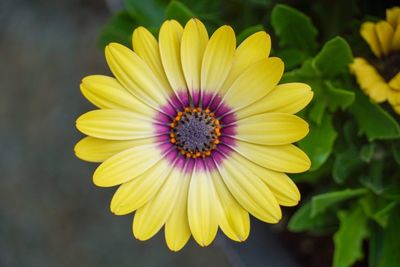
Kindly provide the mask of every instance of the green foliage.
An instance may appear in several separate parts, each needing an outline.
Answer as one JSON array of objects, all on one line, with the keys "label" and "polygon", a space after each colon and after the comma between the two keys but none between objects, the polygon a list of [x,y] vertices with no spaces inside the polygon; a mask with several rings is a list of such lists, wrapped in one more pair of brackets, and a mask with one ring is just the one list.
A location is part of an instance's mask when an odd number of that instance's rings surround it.
[{"label": "green foliage", "polygon": [[372,141],[376,139],[398,139],[400,136],[400,127],[398,122],[386,111],[378,105],[371,102],[363,93],[355,89],[356,96],[356,100],[354,104],[350,109],[350,111],[356,120],[359,126],[361,133],[365,133],[369,140]]},{"label": "green foliage", "polygon": [[288,70],[286,71],[291,70],[295,67],[300,65],[307,57],[307,55],[300,50],[293,48],[289,48],[283,50],[275,51],[275,55],[283,60],[285,64],[285,69]]},{"label": "green foliage", "polygon": [[332,83],[328,81],[328,82],[325,83],[326,89],[326,93],[327,97],[329,100],[328,104],[328,108],[332,111],[336,111],[339,107],[343,110],[344,110],[348,107],[354,102],[355,98],[355,94],[352,92],[345,89],[336,88]]},{"label": "green foliage", "polygon": [[117,42],[129,47],[131,46],[131,34],[136,26],[136,22],[135,22],[127,11],[123,11],[119,13],[112,17],[107,25],[103,30],[99,37],[99,46],[104,47],[111,42]]},{"label": "green foliage", "polygon": [[316,39],[317,33],[317,29],[313,25],[310,18],[301,12],[295,9],[285,5],[277,4],[273,9],[271,15],[271,23],[280,41],[280,46],[283,48],[294,48],[305,52],[310,55],[315,52],[317,46]]},{"label": "green foliage", "polygon": [[[163,21],[167,19],[174,19],[185,25],[188,20],[193,17],[201,19],[205,24],[210,32],[227,22],[235,27],[235,31],[242,33],[238,35],[238,43],[253,32],[264,29],[265,23],[264,18],[268,8],[277,0],[263,0],[241,1],[217,0],[148,0],[144,1],[140,0],[123,0],[123,19],[124,23],[121,23],[121,18],[115,19],[121,15],[117,14],[107,23],[99,37],[99,46],[103,47],[110,42],[119,42],[130,47],[130,40],[133,29],[138,26],[143,26],[149,29],[154,35],[158,35],[158,30]],[[237,14],[240,10],[240,15]]]},{"label": "green foliage", "polygon": [[383,233],[383,229],[376,225],[372,224],[370,232],[369,243],[369,251],[368,249],[369,255],[368,262],[368,266],[373,267],[378,265],[382,256],[383,246],[383,238],[384,240]]},{"label": "green foliage", "polygon": [[165,2],[161,0],[149,1],[136,1],[124,0],[125,7],[127,11],[131,16],[135,20],[142,24],[154,27],[159,26],[163,22],[164,18],[164,14]]},{"label": "green foliage", "polygon": [[[312,162],[310,172],[297,176],[295,180],[312,183],[315,187],[310,201],[302,205],[292,217],[288,225],[289,230],[296,232],[306,231],[323,233],[331,228],[335,246],[333,266],[347,267],[364,258],[363,240],[369,240],[369,263],[371,267],[396,266],[400,260],[394,250],[395,246],[390,243],[400,242],[392,237],[400,234],[400,221],[396,226],[391,220],[398,220],[396,211],[400,201],[400,183],[398,169],[400,161],[400,134],[399,120],[383,107],[370,101],[358,87],[349,73],[348,66],[353,61],[351,48],[344,38],[335,37],[323,44],[319,52],[312,49],[303,49],[298,45],[299,55],[307,55],[301,64],[292,64],[283,77],[284,82],[302,81],[308,83],[313,88],[314,98],[309,106],[302,114],[310,122],[310,133],[306,138],[299,142],[299,146],[308,154]],[[285,43],[289,40],[293,41],[294,36],[288,37],[290,30],[285,31],[287,23],[280,22],[272,13],[271,20],[275,30],[280,39],[281,49],[279,55],[291,54],[294,48]],[[304,24],[301,29],[307,28],[309,32],[303,35],[308,42],[315,40],[315,32],[302,13]],[[280,6],[274,9],[281,12],[293,9]],[[323,185],[320,189],[319,184]]]},{"label": "green foliage", "polygon": [[310,170],[313,171],[319,168],[328,158],[332,151],[333,145],[336,138],[337,134],[333,126],[332,118],[330,114],[323,114],[324,118],[318,119],[318,121],[321,121],[320,125],[314,122],[310,122],[310,132],[307,137],[300,141],[299,144],[300,148],[304,150],[310,158],[312,163]]},{"label": "green foliage", "polygon": [[[345,40],[337,37],[326,43],[315,57],[310,57],[298,68],[285,73],[283,78],[283,82],[287,82],[302,81],[308,83],[313,88],[314,94],[314,99],[306,111],[306,115],[309,119],[311,130],[309,136],[299,142],[299,146],[307,152],[312,162],[312,166],[310,170],[314,171],[321,167],[331,154],[333,149],[334,143],[337,136],[337,131],[334,127],[334,123],[332,114],[339,109],[345,110],[352,104],[355,98],[354,92],[342,88],[346,87],[340,81],[340,75],[347,71],[347,66],[352,60],[352,54]],[[330,64],[332,58],[335,58],[335,66]]]},{"label": "green foliage", "polygon": [[[296,182],[308,183],[312,192],[306,197],[310,201],[303,201],[288,223],[288,230],[295,232],[307,231],[317,234],[331,234],[335,247],[333,266],[348,267],[368,254],[369,267],[396,267],[400,261],[397,251],[399,247],[400,221],[399,209],[400,197],[400,132],[399,117],[384,106],[372,102],[360,89],[349,72],[348,66],[354,61],[352,49],[357,56],[367,51],[366,57],[372,54],[359,35],[360,20],[354,19],[359,10],[356,2],[343,0],[333,1],[315,1],[307,7],[299,3],[303,11],[281,4],[274,5],[278,0],[259,0],[241,1],[219,0],[151,0],[147,1],[133,0],[124,0],[124,10],[114,15],[104,29],[99,39],[101,47],[112,41],[117,41],[131,47],[131,34],[134,28],[140,25],[147,27],[156,35],[159,27],[165,19],[177,19],[183,26],[191,17],[197,17],[205,23],[210,33],[224,23],[232,25],[237,33],[237,45],[254,32],[265,30],[272,35],[273,47],[272,55],[281,57],[285,64],[285,73],[280,83],[295,82],[303,82],[310,85],[314,93],[314,98],[308,107],[299,114],[309,122],[311,133],[297,144],[310,157],[312,164],[309,172],[292,176]],[[368,253],[364,252],[363,241],[368,247]],[[309,15],[314,15],[314,21]],[[313,21],[319,24],[314,26]]]},{"label": "green foliage", "polygon": [[351,50],[347,42],[343,38],[339,37],[335,37],[326,43],[321,50],[315,57],[312,63],[314,68],[322,75],[328,77],[333,77],[337,75],[346,70],[348,65],[352,62],[353,59]]},{"label": "green foliage", "polygon": [[328,208],[343,201],[347,200],[354,197],[362,195],[368,192],[369,191],[364,188],[361,188],[357,189],[347,189],[340,191],[326,193],[320,194],[312,198],[312,202],[311,216],[314,217],[318,214],[325,211]]},{"label": "green foliage", "polygon": [[312,206],[311,202],[302,205],[298,210],[292,217],[288,225],[288,230],[295,232],[300,232],[308,230],[315,232],[324,232],[331,227],[329,226],[335,225],[336,221],[334,216],[324,214],[320,214],[312,216]]},{"label": "green foliage", "polygon": [[191,19],[192,18],[196,17],[194,13],[187,7],[182,3],[178,1],[172,0],[169,4],[166,9],[166,18],[169,19],[175,19],[183,25],[185,25],[187,21]]},{"label": "green foliage", "polygon": [[391,147],[393,155],[394,158],[398,165],[399,164],[400,166],[400,141],[396,141],[394,142],[393,142]]},{"label": "green foliage", "polygon": [[381,259],[378,264],[379,267],[393,267],[397,266],[400,261],[399,247],[400,247],[399,231],[400,219],[400,213],[398,209],[391,213],[388,224],[386,230],[383,235],[383,247],[382,254],[380,258]]},{"label": "green foliage", "polygon": [[362,241],[368,236],[367,219],[361,208],[355,206],[354,208],[348,211],[339,211],[338,215],[340,222],[339,230],[334,235],[335,250],[333,263],[333,267],[351,266],[355,262],[363,258]]},{"label": "green foliage", "polygon": [[255,25],[247,28],[238,34],[236,38],[237,42],[237,44],[239,44],[248,37],[253,34],[260,31],[264,31],[265,30],[263,26],[261,25]]},{"label": "green foliage", "polygon": [[362,163],[359,157],[358,151],[354,149],[349,149],[342,152],[338,152],[335,157],[332,172],[333,179],[338,183],[341,184],[349,178],[352,173],[360,167]]}]

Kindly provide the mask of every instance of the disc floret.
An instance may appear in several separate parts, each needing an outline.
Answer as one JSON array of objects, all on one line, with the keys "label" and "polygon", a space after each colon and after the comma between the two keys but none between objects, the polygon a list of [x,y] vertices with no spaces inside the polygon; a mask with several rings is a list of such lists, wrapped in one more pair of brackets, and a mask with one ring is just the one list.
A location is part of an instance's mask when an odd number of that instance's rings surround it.
[{"label": "disc floret", "polygon": [[210,156],[213,150],[215,150],[220,142],[219,138],[221,135],[221,128],[220,121],[215,116],[215,115],[209,108],[203,109],[199,107],[186,107],[185,109],[176,113],[176,115],[170,124],[170,142],[173,143],[180,153],[188,158],[196,158]]}]

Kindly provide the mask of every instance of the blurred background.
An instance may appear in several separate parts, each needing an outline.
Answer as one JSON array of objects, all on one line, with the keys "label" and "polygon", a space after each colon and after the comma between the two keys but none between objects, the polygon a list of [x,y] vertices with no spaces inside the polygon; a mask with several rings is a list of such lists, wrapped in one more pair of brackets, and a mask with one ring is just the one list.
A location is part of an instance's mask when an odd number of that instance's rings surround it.
[{"label": "blurred background", "polygon": [[179,253],[171,253],[166,246],[162,230],[155,238],[147,242],[136,241],[131,232],[132,215],[115,217],[109,210],[109,204],[114,190],[94,187],[91,178],[95,165],[78,160],[73,153],[73,147],[82,136],[75,128],[75,118],[93,107],[80,95],[79,84],[82,77],[91,74],[109,74],[102,52],[97,45],[97,37],[113,9],[118,7],[118,3],[95,0],[66,0],[62,1],[44,0],[0,0],[0,11],[0,159],[0,266],[141,266],[146,267],[167,266],[297,266],[282,247],[275,233],[270,226],[254,221],[250,240],[243,244],[235,244],[220,234],[213,245],[207,248],[201,248],[192,241]]},{"label": "blurred background", "polygon": [[[249,240],[242,244],[234,243],[220,233],[211,247],[201,248],[192,240],[178,253],[171,253],[165,244],[163,231],[149,241],[143,242],[135,240],[131,232],[132,215],[114,217],[109,210],[109,203],[115,190],[95,187],[92,182],[92,173],[97,165],[81,161],[74,156],[73,147],[82,136],[75,128],[75,120],[81,114],[94,108],[80,93],[79,86],[81,78],[91,74],[110,74],[106,64],[101,46],[110,38],[109,32],[102,30],[113,14],[121,8],[121,0],[0,0],[0,204],[0,267],[27,266],[129,266],[152,267],[214,266],[223,267],[285,267],[298,266],[317,267],[331,266],[333,243],[330,236],[317,237],[301,234],[291,234],[284,230],[288,221],[272,226],[253,220]],[[284,2],[306,11],[316,25],[326,28],[318,37],[320,41],[325,41],[338,34],[351,34],[358,31],[358,25],[352,25],[345,18],[367,14],[384,17],[385,7],[393,5],[395,1],[370,1],[326,0],[309,2],[305,0],[292,1],[262,0],[228,0],[224,20],[233,22],[235,29],[241,30],[247,26],[234,12],[255,17],[266,26],[269,22],[268,13],[276,2]],[[247,1],[257,7],[252,9],[241,9]],[[333,8],[336,2],[349,6],[348,9]],[[306,194],[310,188],[300,184],[301,191]],[[291,214],[295,208],[284,208],[284,213]],[[321,14],[320,9],[334,12]],[[344,19],[329,19],[335,16]],[[356,266],[365,266],[363,262]]]}]

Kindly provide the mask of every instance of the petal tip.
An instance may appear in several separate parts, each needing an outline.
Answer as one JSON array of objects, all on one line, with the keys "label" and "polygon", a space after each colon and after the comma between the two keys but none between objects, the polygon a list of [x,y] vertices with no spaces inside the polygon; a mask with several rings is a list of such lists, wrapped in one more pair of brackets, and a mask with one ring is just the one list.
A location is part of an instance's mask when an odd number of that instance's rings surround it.
[{"label": "petal tip", "polygon": [[94,172],[93,174],[92,181],[96,186],[101,187],[109,187],[114,186],[113,184],[109,184],[104,178],[102,173],[101,172],[101,168],[100,170],[101,164]]}]

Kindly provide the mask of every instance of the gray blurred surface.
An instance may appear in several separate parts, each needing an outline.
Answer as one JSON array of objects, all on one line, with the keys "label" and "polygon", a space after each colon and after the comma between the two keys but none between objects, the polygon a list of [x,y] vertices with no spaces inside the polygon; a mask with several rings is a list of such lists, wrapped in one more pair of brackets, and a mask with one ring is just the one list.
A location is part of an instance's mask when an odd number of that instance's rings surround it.
[{"label": "gray blurred surface", "polygon": [[0,266],[141,266],[146,267],[171,266],[214,266],[223,267],[294,266],[268,225],[254,222],[250,240],[242,244],[235,244],[221,235],[210,248],[199,248],[192,240],[180,253],[171,253],[165,245],[162,232],[148,242],[139,242],[132,237],[131,229],[132,216],[114,216],[109,211],[109,202],[114,190],[94,187],[90,177],[96,165],[80,161],[73,156],[73,146],[81,137],[74,127],[77,116],[93,108],[79,93],[79,83],[81,78],[89,74],[108,73],[102,51],[96,47],[96,37],[109,15],[105,5],[100,1],[43,1],[0,0],[0,174],[1,178],[0,193]]}]

